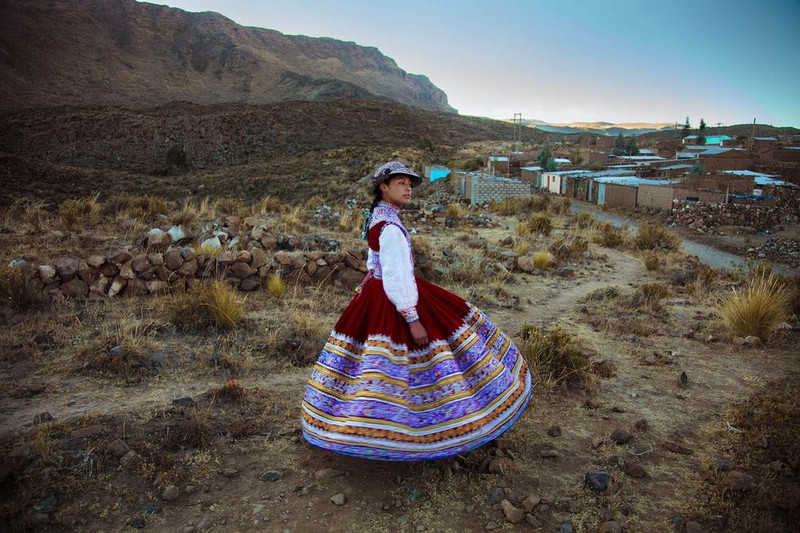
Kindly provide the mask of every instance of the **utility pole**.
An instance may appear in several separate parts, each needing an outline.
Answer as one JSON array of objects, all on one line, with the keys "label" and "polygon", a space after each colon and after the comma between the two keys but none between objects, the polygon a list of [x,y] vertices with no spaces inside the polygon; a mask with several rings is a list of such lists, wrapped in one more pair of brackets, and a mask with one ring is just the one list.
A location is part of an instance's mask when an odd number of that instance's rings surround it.
[{"label": "utility pole", "polygon": [[522,117],[522,113],[514,113],[513,121],[515,125],[515,140],[517,143],[521,143],[521,137]]}]

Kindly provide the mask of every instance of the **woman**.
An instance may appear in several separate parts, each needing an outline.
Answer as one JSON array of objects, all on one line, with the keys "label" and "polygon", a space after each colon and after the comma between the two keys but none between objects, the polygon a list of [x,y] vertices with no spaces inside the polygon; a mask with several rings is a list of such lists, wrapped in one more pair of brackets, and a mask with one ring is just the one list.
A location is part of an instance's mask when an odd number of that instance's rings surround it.
[{"label": "woman", "polygon": [[515,345],[484,313],[455,295],[424,280],[415,278],[410,236],[399,219],[399,209],[410,201],[412,190],[422,179],[396,160],[380,166],[371,177],[375,198],[365,229],[369,248],[367,275],[357,293],[336,324],[314,367],[302,405],[302,432],[307,442],[328,450],[369,459],[404,461],[436,459],[462,453],[480,446],[502,435],[520,416],[531,397],[531,378],[526,364]]}]

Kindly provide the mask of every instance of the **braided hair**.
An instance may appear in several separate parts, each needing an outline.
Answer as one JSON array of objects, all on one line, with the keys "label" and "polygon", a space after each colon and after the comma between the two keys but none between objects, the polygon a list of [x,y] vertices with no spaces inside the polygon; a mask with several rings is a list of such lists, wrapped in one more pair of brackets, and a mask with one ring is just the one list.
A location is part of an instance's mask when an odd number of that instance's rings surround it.
[{"label": "braided hair", "polygon": [[380,187],[381,182],[373,184],[373,201],[369,209],[364,211],[364,222],[362,228],[362,239],[365,240],[367,239],[367,234],[369,229],[369,225],[372,213],[379,203],[383,200],[382,191]]}]

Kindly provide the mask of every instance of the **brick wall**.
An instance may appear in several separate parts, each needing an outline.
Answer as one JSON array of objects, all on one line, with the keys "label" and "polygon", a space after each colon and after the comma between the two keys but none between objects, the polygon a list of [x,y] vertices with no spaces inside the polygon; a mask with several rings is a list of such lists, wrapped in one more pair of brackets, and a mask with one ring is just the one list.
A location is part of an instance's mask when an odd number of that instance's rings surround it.
[{"label": "brick wall", "polygon": [[522,181],[514,180],[498,180],[487,177],[472,176],[471,185],[470,203],[475,204],[482,204],[491,200],[500,201],[510,197],[531,195],[531,185]]},{"label": "brick wall", "polygon": [[617,185],[610,183],[605,183],[605,205],[609,207],[636,207],[637,203],[637,187]]},{"label": "brick wall", "polygon": [[688,198],[699,199],[700,202],[707,203],[725,203],[726,197],[726,193],[717,191],[707,191],[681,187],[673,187],[674,198],[684,201]]},{"label": "brick wall", "polygon": [[672,209],[672,202],[674,194],[673,187],[642,184],[639,187],[637,199],[638,205],[643,207],[661,209],[669,211]]},{"label": "brick wall", "polygon": [[745,155],[741,152],[728,152],[717,155],[701,157],[701,161],[706,171],[737,170],[751,170],[754,162],[752,157]]}]

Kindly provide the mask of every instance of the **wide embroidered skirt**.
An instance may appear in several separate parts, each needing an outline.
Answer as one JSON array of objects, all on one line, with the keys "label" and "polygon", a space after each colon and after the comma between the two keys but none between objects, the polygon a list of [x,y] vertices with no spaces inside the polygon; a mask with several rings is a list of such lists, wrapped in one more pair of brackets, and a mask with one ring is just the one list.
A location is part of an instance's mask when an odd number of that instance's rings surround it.
[{"label": "wide embroidered skirt", "polygon": [[435,459],[463,453],[493,440],[510,428],[523,412],[531,397],[531,378],[526,364],[515,345],[483,312],[452,293],[423,280],[417,279],[419,298],[416,310],[429,335],[429,345],[415,345],[406,323],[386,296],[380,279],[371,278],[341,316],[319,356],[307,386],[302,406],[302,428],[305,439],[312,444],[331,451],[375,460],[408,461]]}]

